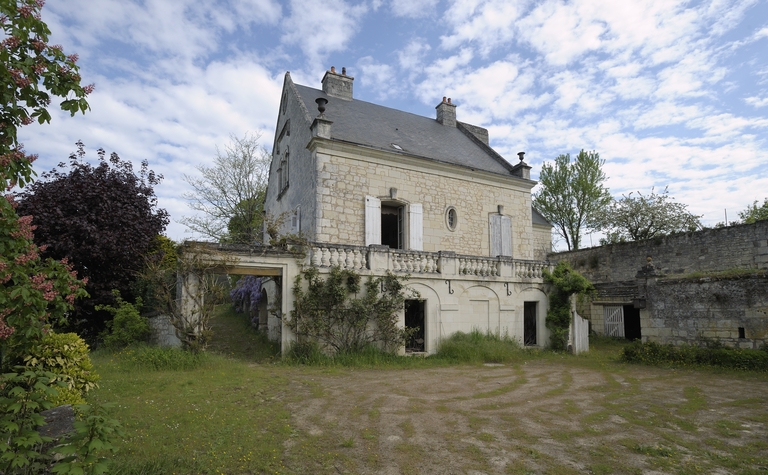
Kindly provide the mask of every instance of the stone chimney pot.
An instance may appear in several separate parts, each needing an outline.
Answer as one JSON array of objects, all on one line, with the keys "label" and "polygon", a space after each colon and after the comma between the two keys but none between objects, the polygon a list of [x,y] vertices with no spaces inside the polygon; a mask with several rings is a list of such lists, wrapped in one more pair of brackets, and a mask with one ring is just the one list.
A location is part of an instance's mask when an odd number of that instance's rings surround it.
[{"label": "stone chimney pot", "polygon": [[328,95],[339,99],[352,101],[353,97],[353,82],[354,78],[346,75],[346,68],[342,67],[342,74],[338,74],[333,66],[332,66],[330,71],[327,70],[322,80],[322,91]]}]

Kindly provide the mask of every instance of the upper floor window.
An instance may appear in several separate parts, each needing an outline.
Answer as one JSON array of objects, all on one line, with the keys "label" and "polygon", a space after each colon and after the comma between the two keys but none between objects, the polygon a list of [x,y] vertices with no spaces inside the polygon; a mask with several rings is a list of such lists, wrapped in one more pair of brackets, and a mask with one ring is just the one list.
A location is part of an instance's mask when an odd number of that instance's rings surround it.
[{"label": "upper floor window", "polygon": [[283,157],[280,162],[280,166],[278,169],[279,189],[281,194],[289,185],[289,179],[290,157],[290,152],[287,146]]},{"label": "upper floor window", "polygon": [[386,200],[382,203],[381,199],[366,195],[365,202],[365,246],[375,244],[388,246],[395,249],[423,250],[423,206],[419,203],[405,203],[393,200]]}]

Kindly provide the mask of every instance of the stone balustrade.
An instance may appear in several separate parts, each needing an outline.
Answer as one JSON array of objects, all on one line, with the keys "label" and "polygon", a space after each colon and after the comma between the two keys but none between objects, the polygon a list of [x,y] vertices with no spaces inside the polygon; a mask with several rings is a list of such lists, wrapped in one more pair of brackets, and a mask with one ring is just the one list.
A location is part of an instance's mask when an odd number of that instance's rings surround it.
[{"label": "stone balustrade", "polygon": [[458,275],[471,275],[485,277],[490,276],[495,277],[501,275],[501,261],[497,258],[470,256],[458,256]]},{"label": "stone balustrade", "polygon": [[416,251],[411,251],[391,250],[390,254],[392,266],[391,270],[396,273],[409,273],[413,274],[430,273],[439,273],[439,255],[435,253],[422,252]]},{"label": "stone balustrade", "polygon": [[545,261],[533,261],[513,260],[514,270],[514,276],[519,278],[528,279],[539,279],[543,278],[543,273],[544,269],[549,269],[549,263]]},{"label": "stone balustrade", "polygon": [[312,265],[322,268],[339,267],[343,269],[360,270],[368,268],[368,249],[364,247],[337,245],[328,245],[319,244],[310,246],[310,261]]},{"label": "stone balustrade", "polygon": [[550,265],[547,261],[518,260],[505,257],[492,257],[457,255],[452,252],[429,252],[391,249],[383,246],[372,246],[368,247],[314,243],[309,245],[308,263],[320,268],[339,267],[358,271],[369,270],[376,272],[390,271],[396,273],[419,275],[433,275],[447,278],[460,277],[520,280],[542,280],[544,269],[548,269]]}]

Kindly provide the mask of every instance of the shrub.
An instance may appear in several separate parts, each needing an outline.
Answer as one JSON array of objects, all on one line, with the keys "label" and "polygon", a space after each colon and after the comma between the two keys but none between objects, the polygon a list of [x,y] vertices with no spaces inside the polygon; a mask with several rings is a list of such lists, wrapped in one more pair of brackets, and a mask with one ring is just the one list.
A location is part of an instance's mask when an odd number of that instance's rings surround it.
[{"label": "shrub", "polygon": [[97,387],[98,376],[95,372],[90,359],[88,346],[83,339],[74,333],[59,333],[48,332],[37,346],[33,347],[32,352],[26,359],[27,366],[33,369],[53,373],[63,385],[57,385],[52,381],[49,385],[58,390],[56,395],[50,394],[46,399],[54,406],[66,404],[85,404],[84,395],[91,390]]},{"label": "shrub", "polygon": [[100,305],[95,308],[99,311],[104,310],[113,315],[113,319],[105,324],[107,328],[101,335],[105,347],[113,349],[123,348],[135,343],[147,341],[151,332],[147,318],[141,316],[139,311],[142,305],[142,298],[137,298],[136,304],[132,304],[122,299],[118,290],[112,290],[116,300],[117,306],[112,306]]},{"label": "shrub", "polygon": [[643,343],[636,341],[624,347],[621,357],[621,361],[659,366],[669,364],[678,366],[691,365],[703,365],[745,370],[768,371],[768,352],[757,350],[730,348],[714,345],[703,347],[688,345],[675,346],[670,344],[664,345],[652,342]]}]

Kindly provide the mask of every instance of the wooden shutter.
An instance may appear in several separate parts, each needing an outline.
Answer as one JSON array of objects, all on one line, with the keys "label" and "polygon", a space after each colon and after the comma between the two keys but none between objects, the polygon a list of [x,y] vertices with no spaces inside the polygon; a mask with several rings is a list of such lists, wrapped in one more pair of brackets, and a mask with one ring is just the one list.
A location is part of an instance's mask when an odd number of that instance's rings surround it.
[{"label": "wooden shutter", "polygon": [[373,244],[381,245],[381,201],[377,198],[370,196],[366,196],[365,201],[365,245],[367,246]]},{"label": "wooden shutter", "polygon": [[491,257],[504,256],[512,256],[511,228],[511,221],[510,217],[498,214],[491,214],[489,220],[489,231],[490,237]]},{"label": "wooden shutter", "polygon": [[511,226],[511,220],[509,216],[500,215],[500,227],[501,251],[500,255],[505,256],[512,256],[512,249]]},{"label": "wooden shutter", "polygon": [[409,237],[410,241],[409,249],[412,250],[423,251],[423,209],[422,204],[413,203],[409,207],[410,218],[409,223]]}]

